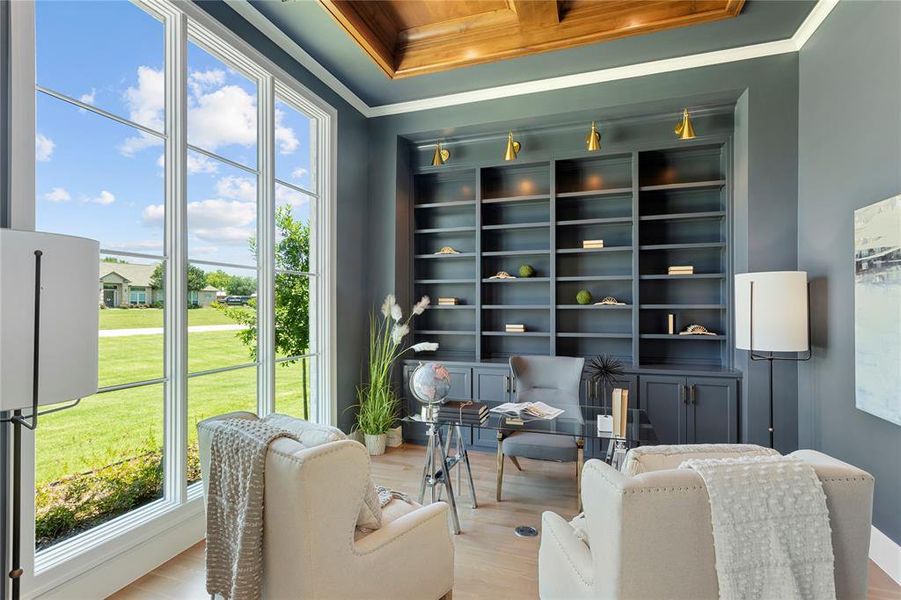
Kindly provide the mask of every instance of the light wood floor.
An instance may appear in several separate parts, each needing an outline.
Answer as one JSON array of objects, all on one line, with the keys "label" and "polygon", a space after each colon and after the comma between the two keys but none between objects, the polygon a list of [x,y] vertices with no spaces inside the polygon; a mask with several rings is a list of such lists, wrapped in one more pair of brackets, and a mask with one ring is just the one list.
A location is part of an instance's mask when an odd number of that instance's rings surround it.
[{"label": "light wood floor", "polygon": [[[468,497],[460,498],[458,506],[463,533],[455,538],[455,559],[456,571],[454,600],[482,598],[537,598],[537,566],[538,538],[519,538],[513,535],[513,527],[523,524],[538,527],[543,510],[552,510],[568,518],[576,513],[575,468],[571,465],[521,460],[524,471],[519,473],[509,462],[505,469],[504,500],[500,505],[494,499],[495,459],[493,454],[473,452],[471,456],[479,505],[477,510],[471,509]],[[208,599],[204,585],[204,548],[201,542],[110,597],[114,599],[177,600]],[[385,456],[373,458],[373,477],[376,482],[398,490],[418,493],[418,481],[425,450],[417,445],[390,450]],[[883,572],[871,562],[869,599],[874,600],[901,600],[901,589]]]}]

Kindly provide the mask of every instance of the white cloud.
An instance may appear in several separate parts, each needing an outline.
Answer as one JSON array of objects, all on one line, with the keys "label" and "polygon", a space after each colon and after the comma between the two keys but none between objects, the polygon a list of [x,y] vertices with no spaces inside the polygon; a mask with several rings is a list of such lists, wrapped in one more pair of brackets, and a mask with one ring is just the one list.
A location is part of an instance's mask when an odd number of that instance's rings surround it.
[{"label": "white cloud", "polygon": [[[187,207],[189,231],[196,239],[213,244],[244,246],[255,233],[253,225],[256,217],[256,204],[234,200],[226,200],[217,198],[200,201],[190,202]],[[145,207],[142,216],[143,222],[147,225],[156,226],[162,223],[164,215],[163,205],[152,205]]]},{"label": "white cloud", "polygon": [[276,206],[287,205],[295,208],[304,204],[309,203],[309,197],[293,189],[283,186],[277,185],[275,192]]},{"label": "white cloud", "polygon": [[[162,69],[158,70],[147,66],[139,66],[137,74],[137,87],[129,86],[122,96],[128,109],[130,120],[155,130],[164,131],[164,92],[165,88],[164,73]],[[157,137],[140,131],[136,136],[126,138],[118,148],[121,154],[130,157],[142,149],[163,145],[163,140]]]},{"label": "white cloud", "polygon": [[218,253],[219,248],[215,246],[201,246],[191,245],[190,249],[190,253],[192,256],[203,255],[212,255]]},{"label": "white cloud", "polygon": [[163,244],[162,240],[139,240],[135,241],[112,243],[104,243],[104,247],[114,250],[149,251],[161,251],[163,248]]},{"label": "white cloud", "polygon": [[82,94],[79,98],[80,101],[86,104],[94,104],[95,100],[96,93],[96,89],[92,88],[89,93]]},{"label": "white cloud", "polygon": [[302,167],[298,167],[291,172],[291,177],[296,180],[301,180],[305,178],[309,173],[307,169]]},{"label": "white cloud", "polygon": [[106,190],[102,190],[98,196],[92,198],[84,197],[81,201],[91,203],[102,205],[110,205],[116,201],[115,195]]},{"label": "white cloud", "polygon": [[214,152],[220,147],[235,144],[249,147],[256,143],[256,99],[242,88],[235,85],[226,85],[209,93],[201,94],[194,97],[189,108],[188,121],[189,138],[192,144]]},{"label": "white cloud", "polygon": [[51,191],[45,194],[44,197],[47,201],[54,202],[67,202],[71,200],[71,196],[67,190],[61,187],[54,187]]},{"label": "white cloud", "polygon": [[35,139],[35,157],[37,161],[45,162],[50,160],[55,148],[55,144],[52,139],[38,132]]},{"label": "white cloud", "polygon": [[224,84],[226,76],[224,71],[220,69],[212,69],[204,71],[191,71],[188,76],[188,83],[194,96],[199,96],[206,90],[220,86]]},{"label": "white cloud", "polygon": [[256,202],[256,183],[252,178],[229,175],[221,178],[216,183],[216,188],[217,194],[229,199],[239,200],[245,202]]},{"label": "white cloud", "polygon": [[188,153],[187,160],[187,170],[189,174],[200,173],[214,173],[218,171],[218,163],[214,160],[203,154],[192,153]]},{"label": "white cloud", "polygon": [[275,110],[275,139],[278,149],[281,154],[289,154],[294,152],[299,146],[299,141],[292,128],[286,126],[282,123],[284,115],[283,111]]},{"label": "white cloud", "polygon": [[[214,173],[218,171],[218,163],[205,155],[193,152],[188,152],[186,166],[189,174],[202,173]],[[157,166],[161,169],[160,175],[164,176],[165,160],[165,156],[161,153],[156,162]]]}]

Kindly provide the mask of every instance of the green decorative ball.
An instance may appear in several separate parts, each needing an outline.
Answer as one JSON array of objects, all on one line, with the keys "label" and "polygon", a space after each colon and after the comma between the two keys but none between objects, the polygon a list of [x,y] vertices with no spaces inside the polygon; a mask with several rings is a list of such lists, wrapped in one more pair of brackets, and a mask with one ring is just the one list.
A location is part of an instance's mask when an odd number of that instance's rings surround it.
[{"label": "green decorative ball", "polygon": [[524,264],[519,267],[519,276],[524,278],[533,277],[535,274],[535,270],[532,266],[527,264]]},{"label": "green decorative ball", "polygon": [[576,300],[578,304],[583,305],[589,305],[592,301],[592,297],[591,293],[587,290],[582,289],[576,295]]}]

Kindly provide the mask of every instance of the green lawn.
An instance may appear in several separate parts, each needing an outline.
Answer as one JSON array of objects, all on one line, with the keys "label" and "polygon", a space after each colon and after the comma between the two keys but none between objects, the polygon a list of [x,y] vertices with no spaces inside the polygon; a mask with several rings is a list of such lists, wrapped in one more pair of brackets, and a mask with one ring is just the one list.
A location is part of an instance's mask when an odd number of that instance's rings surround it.
[{"label": "green lawn", "polygon": [[[162,445],[163,384],[101,394],[85,399],[75,408],[43,417],[37,431],[36,482],[40,484],[116,462]],[[256,368],[250,368],[190,378],[188,386],[188,433],[191,444],[196,440],[196,423],[207,417],[235,410],[256,411]],[[163,335],[141,335],[100,339],[100,386],[106,386],[161,377],[163,373]],[[249,362],[248,349],[236,337],[236,332],[189,333],[189,371],[193,372]],[[280,366],[276,373],[276,406],[278,411],[303,417],[302,363]],[[156,309],[101,310],[101,328],[105,314],[113,313],[114,328],[148,327],[161,326],[161,312]],[[188,312],[210,318],[221,316],[213,309],[196,309]],[[158,325],[148,324],[144,313],[156,313],[160,320]],[[134,322],[127,321],[133,314]]]},{"label": "green lawn", "polygon": [[[100,329],[155,328],[163,328],[163,309],[151,308],[119,309],[104,309],[100,311]],[[188,314],[189,325],[206,325],[233,324],[233,322],[220,311],[210,307],[189,309]]]}]

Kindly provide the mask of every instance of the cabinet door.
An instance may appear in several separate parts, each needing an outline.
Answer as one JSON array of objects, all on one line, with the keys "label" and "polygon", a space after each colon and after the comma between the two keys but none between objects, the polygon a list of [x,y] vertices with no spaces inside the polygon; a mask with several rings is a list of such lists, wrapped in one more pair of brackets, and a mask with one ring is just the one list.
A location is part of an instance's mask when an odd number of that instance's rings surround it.
[{"label": "cabinet door", "polygon": [[688,415],[688,438],[691,443],[736,443],[738,439],[738,417],[737,380],[698,377],[687,379],[689,408]]},{"label": "cabinet door", "polygon": [[687,401],[685,378],[671,376],[643,375],[639,377],[640,386],[639,408],[645,410],[659,443],[664,444],[686,443],[687,437],[686,427]]},{"label": "cabinet door", "polygon": [[[486,369],[476,368],[474,372],[474,399],[487,404],[491,408],[510,400],[511,392],[511,378],[509,369]],[[472,444],[476,447],[486,449],[497,449],[496,431],[489,429],[476,428],[472,428],[473,434]]]}]

